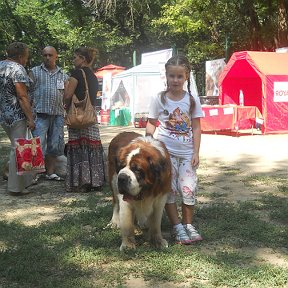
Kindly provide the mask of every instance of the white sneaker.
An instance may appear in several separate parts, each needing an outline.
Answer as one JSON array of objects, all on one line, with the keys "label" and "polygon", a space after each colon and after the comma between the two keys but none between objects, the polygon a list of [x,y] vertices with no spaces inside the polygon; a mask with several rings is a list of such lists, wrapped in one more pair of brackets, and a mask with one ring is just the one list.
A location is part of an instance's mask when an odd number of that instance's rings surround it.
[{"label": "white sneaker", "polygon": [[175,227],[173,227],[173,235],[177,244],[191,244],[192,242],[187,234],[186,230],[182,224],[179,224]]},{"label": "white sneaker", "polygon": [[187,225],[183,225],[188,236],[191,241],[191,242],[202,241],[203,239],[202,237],[195,228],[192,224],[185,224]]}]

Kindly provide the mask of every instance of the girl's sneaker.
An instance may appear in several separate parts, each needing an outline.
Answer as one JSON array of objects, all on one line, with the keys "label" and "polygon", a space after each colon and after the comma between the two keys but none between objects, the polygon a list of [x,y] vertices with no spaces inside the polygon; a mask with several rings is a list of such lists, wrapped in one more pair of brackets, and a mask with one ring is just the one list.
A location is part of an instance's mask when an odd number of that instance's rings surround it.
[{"label": "girl's sneaker", "polygon": [[183,244],[188,245],[192,243],[192,242],[187,234],[186,230],[182,224],[179,224],[173,227],[173,235],[177,244]]},{"label": "girl's sneaker", "polygon": [[187,225],[183,225],[188,236],[191,242],[202,241],[203,239],[202,237],[195,228],[192,224],[185,224]]}]

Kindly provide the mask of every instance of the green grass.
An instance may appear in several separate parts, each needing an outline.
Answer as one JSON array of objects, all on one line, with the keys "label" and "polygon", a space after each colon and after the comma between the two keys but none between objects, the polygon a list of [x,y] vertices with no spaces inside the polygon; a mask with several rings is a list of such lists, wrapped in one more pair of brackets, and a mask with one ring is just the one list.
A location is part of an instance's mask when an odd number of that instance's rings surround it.
[{"label": "green grass", "polygon": [[[195,221],[205,239],[203,243],[190,246],[181,246],[170,243],[170,247],[163,251],[156,251],[144,242],[141,235],[137,236],[137,240],[140,244],[136,251],[125,253],[119,252],[120,238],[120,232],[106,227],[110,220],[112,209],[111,203],[105,202],[97,206],[109,193],[107,186],[103,195],[99,196],[90,196],[85,200],[75,201],[66,205],[60,204],[70,211],[77,209],[76,213],[68,214],[61,219],[54,222],[44,223],[36,227],[28,227],[18,222],[0,222],[0,284],[3,279],[3,287],[125,287],[125,281],[130,277],[141,278],[155,285],[160,282],[189,283],[190,287],[284,287],[288,282],[288,269],[284,267],[278,267],[265,262],[258,261],[254,255],[247,254],[242,248],[246,247],[280,249],[288,249],[288,227],[287,222],[282,222],[284,218],[276,218],[275,211],[279,214],[287,212],[287,207],[276,197],[272,196],[260,198],[259,202],[251,203],[247,202],[235,204],[213,204],[197,209]],[[263,221],[255,214],[255,210],[261,211],[266,210],[280,223],[276,225]],[[164,219],[163,227],[164,233],[168,233],[168,221]]]},{"label": "green grass", "polygon": [[[231,203],[224,200],[229,197],[228,189],[223,192],[216,192],[210,188],[221,184],[220,178],[234,175],[239,170],[220,165],[217,175],[205,177],[206,165],[199,173],[201,191],[206,191],[204,195],[212,201],[197,206],[195,217],[195,223],[204,238],[202,243],[189,246],[174,245],[169,237],[170,229],[169,222],[165,214],[162,221],[163,233],[169,241],[169,247],[158,252],[147,244],[141,234],[136,236],[138,245],[136,250],[123,253],[119,251],[121,240],[119,231],[107,227],[112,214],[112,205],[108,186],[104,187],[103,193],[91,194],[68,203],[62,202],[56,205],[67,213],[61,219],[43,223],[37,226],[26,226],[20,221],[6,222],[0,220],[0,287],[7,288],[88,288],[113,287],[124,288],[129,278],[140,279],[146,283],[146,287],[157,287],[168,284],[195,288],[242,287],[288,287],[288,211],[287,190],[288,184],[285,176],[255,175],[240,178],[246,188],[256,192],[260,184],[268,188],[253,200]],[[264,249],[281,256],[286,265],[272,263],[256,252]],[[216,197],[221,197],[221,201],[215,201]]]},{"label": "green grass", "polygon": [[268,186],[274,186],[278,187],[279,190],[282,190],[282,192],[288,192],[288,184],[287,173],[286,173],[282,175],[284,176],[279,175],[275,176],[259,175],[255,174],[245,178],[243,180],[246,186],[250,186],[253,187],[261,185]]}]

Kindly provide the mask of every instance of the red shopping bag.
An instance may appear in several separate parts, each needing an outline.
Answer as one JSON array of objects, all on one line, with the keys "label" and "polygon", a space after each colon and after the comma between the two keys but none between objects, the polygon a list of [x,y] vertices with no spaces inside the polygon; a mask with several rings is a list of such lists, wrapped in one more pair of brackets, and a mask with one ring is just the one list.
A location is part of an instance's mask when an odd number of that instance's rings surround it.
[{"label": "red shopping bag", "polygon": [[16,162],[17,174],[20,175],[33,172],[40,173],[45,171],[45,163],[40,141],[40,137],[35,137],[33,138],[30,131],[26,137],[27,138],[19,138],[15,140],[16,148],[15,155],[16,153]]}]

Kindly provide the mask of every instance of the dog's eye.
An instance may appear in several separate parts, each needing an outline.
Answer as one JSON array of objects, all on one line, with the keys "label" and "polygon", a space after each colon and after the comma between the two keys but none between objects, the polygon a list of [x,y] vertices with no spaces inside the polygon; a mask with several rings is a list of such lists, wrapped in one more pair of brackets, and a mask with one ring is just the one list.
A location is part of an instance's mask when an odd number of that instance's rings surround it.
[{"label": "dog's eye", "polygon": [[137,167],[132,167],[131,171],[132,170],[134,172],[140,172],[143,170],[141,169],[136,166]]},{"label": "dog's eye", "polygon": [[116,166],[117,168],[116,167],[117,173],[125,167],[126,165],[124,161],[119,161]]},{"label": "dog's eye", "polygon": [[136,165],[132,165],[131,168],[132,171],[136,174],[142,177],[144,177],[145,174],[141,168]]}]

